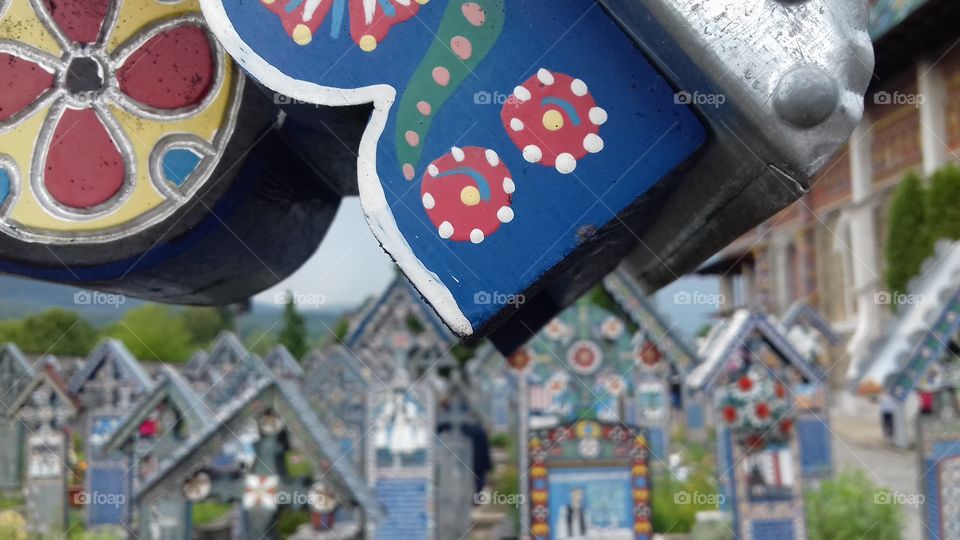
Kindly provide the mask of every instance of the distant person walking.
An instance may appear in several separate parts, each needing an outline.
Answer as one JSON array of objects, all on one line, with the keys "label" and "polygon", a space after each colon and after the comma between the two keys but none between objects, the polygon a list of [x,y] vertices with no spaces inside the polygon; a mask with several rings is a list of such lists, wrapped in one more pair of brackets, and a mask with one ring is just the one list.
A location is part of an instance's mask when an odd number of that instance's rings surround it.
[{"label": "distant person walking", "polygon": [[894,432],[894,415],[897,405],[895,400],[891,395],[884,393],[880,398],[880,408],[884,438],[889,442],[893,442]]}]

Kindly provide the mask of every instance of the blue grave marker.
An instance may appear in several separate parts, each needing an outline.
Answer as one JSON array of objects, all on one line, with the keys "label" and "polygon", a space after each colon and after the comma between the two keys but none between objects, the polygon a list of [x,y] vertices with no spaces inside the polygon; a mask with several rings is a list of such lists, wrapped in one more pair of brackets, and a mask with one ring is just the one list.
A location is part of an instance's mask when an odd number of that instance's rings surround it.
[{"label": "blue grave marker", "polygon": [[86,359],[81,369],[73,374],[69,382],[69,390],[83,405],[81,421],[83,426],[87,461],[84,490],[87,498],[86,515],[87,526],[91,528],[116,525],[129,525],[133,475],[129,473],[131,457],[121,452],[104,453],[102,446],[140,398],[154,389],[154,381],[120,341],[104,340]]},{"label": "blue grave marker", "polygon": [[379,500],[386,510],[386,520],[381,524],[368,526],[368,536],[378,540],[431,540],[436,539],[434,478],[435,470],[436,408],[434,392],[427,383],[412,384],[404,368],[398,362],[393,379],[388,387],[376,386],[367,395],[368,432],[365,441],[366,455],[365,459],[366,475],[369,484],[376,492]]}]

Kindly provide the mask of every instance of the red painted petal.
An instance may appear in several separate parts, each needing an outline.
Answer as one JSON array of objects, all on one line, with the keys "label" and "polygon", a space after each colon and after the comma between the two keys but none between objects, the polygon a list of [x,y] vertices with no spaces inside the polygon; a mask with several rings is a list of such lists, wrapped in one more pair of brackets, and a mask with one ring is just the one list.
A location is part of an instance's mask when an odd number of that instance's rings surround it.
[{"label": "red painted petal", "polygon": [[90,208],[106,202],[116,195],[122,187],[125,175],[124,161],[115,143],[102,122],[93,109],[72,110],[67,108],[54,131],[51,147],[47,155],[44,182],[46,189],[55,200],[68,207],[80,209]]},{"label": "red painted petal", "polygon": [[53,75],[36,63],[5,53],[0,53],[0,122],[5,122],[26,107],[33,103],[43,92],[52,87],[54,80]]},{"label": "red painted petal", "polygon": [[150,107],[167,110],[189,107],[200,103],[209,92],[214,80],[214,63],[213,52],[209,38],[203,29],[193,24],[187,24],[160,33],[149,40],[130,56],[117,73],[120,90],[134,100]]},{"label": "red painted petal", "polygon": [[77,43],[86,44],[97,42],[103,24],[112,0],[44,0],[45,7],[67,38]]},{"label": "red painted petal", "polygon": [[380,1],[373,3],[373,13],[368,13],[365,6],[366,2],[355,1],[350,3],[350,18],[351,34],[354,41],[364,47],[375,47],[384,40],[393,26],[405,22],[416,15],[420,7],[420,2],[409,2],[406,6],[395,0],[386,0],[391,7],[391,13],[385,12]]}]

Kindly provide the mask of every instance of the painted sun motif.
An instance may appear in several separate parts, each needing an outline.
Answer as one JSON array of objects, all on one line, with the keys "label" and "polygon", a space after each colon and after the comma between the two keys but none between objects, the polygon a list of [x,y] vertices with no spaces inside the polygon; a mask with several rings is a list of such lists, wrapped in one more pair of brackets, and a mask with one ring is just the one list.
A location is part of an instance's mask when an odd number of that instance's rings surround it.
[{"label": "painted sun motif", "polygon": [[232,131],[241,82],[224,53],[206,29],[196,0],[176,5],[154,2],[147,4],[130,0],[0,0],[0,227],[8,234],[26,239],[48,241],[99,241],[131,235],[162,219],[186,201],[207,180]]},{"label": "painted sun motif", "polygon": [[502,224],[510,223],[515,217],[511,205],[512,198],[515,188],[510,172],[493,150],[476,147],[455,148],[429,165],[423,179],[421,187],[421,201],[432,223],[436,226],[440,237],[457,242],[470,242],[478,245],[496,232]]},{"label": "painted sun motif", "polygon": [[540,69],[537,74],[515,88],[511,97],[503,106],[501,117],[508,134],[528,162],[556,168],[561,174],[571,174],[576,168],[579,160],[587,155],[602,152],[605,143],[599,135],[600,127],[608,121],[608,114],[603,108],[599,107],[585,82],[565,74],[552,72],[546,69]]},{"label": "painted sun motif", "polygon": [[387,36],[392,27],[408,20],[416,15],[421,6],[430,0],[260,0],[270,11],[279,16],[286,31],[297,44],[304,45],[311,43],[326,19],[330,17],[329,35],[331,39],[339,39],[343,30],[344,19],[349,18],[349,31],[352,39],[364,52],[372,52]]}]

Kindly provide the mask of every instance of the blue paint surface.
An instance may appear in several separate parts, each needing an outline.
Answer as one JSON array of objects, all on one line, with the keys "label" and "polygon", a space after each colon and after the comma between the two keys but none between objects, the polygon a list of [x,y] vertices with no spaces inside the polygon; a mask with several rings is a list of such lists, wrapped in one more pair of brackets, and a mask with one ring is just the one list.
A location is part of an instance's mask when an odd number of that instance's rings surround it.
[{"label": "blue paint surface", "polygon": [[752,538],[756,540],[794,540],[795,536],[795,531],[794,522],[790,520],[759,520],[752,522],[751,526]]},{"label": "blue paint surface", "polygon": [[381,479],[376,482],[375,488],[379,501],[387,511],[387,518],[376,528],[376,540],[427,540],[429,533],[429,516],[427,512],[427,481],[422,479]]},{"label": "blue paint surface", "polygon": [[572,538],[574,534],[563,534],[572,524],[566,519],[572,507],[572,492],[579,492],[585,521],[593,536],[603,531],[612,536],[638,538],[633,532],[633,517],[632,482],[630,470],[626,468],[555,468],[550,470],[548,483],[549,489],[549,512],[551,539]]},{"label": "blue paint surface", "polygon": [[653,460],[667,461],[666,448],[667,441],[664,429],[658,426],[647,426],[648,444]]},{"label": "blue paint surface", "polygon": [[[617,222],[617,215],[642,197],[699,149],[706,137],[704,127],[687,107],[674,103],[675,91],[596,2],[585,0],[558,2],[504,2],[505,25],[493,49],[443,106],[433,108],[431,129],[421,139],[422,155],[413,182],[405,180],[397,156],[397,119],[397,105],[423,56],[436,37],[448,2],[435,0],[422,6],[415,19],[396,25],[372,53],[363,52],[350,38],[330,39],[321,30],[307,46],[297,45],[285,32],[279,19],[259,2],[223,2],[227,14],[246,45],[287,76],[329,87],[351,89],[386,83],[399,91],[377,149],[376,165],[387,200],[399,228],[420,261],[450,290],[458,305],[475,329],[489,321],[505,304],[475,302],[477,293],[510,295],[524,292],[580,246],[580,233]],[[526,162],[504,128],[497,99],[480,100],[477,96],[506,96],[542,68],[584,80],[598,105],[608,111],[609,121],[599,129],[606,146],[602,152],[581,158],[574,174],[560,175],[555,168]],[[420,181],[428,163],[448,152],[451,146],[474,146],[496,150],[517,186],[511,204],[516,217],[478,245],[442,240],[421,203]]]},{"label": "blue paint surface", "polygon": [[163,155],[162,162],[162,169],[165,179],[170,182],[179,187],[192,175],[202,161],[202,157],[195,152],[185,148],[171,148]]},{"label": "blue paint surface", "polygon": [[796,427],[799,443],[802,472],[805,477],[812,477],[829,476],[832,466],[831,435],[828,426],[818,418],[813,418],[798,420]]},{"label": "blue paint surface", "polygon": [[87,503],[87,522],[89,526],[112,525],[120,525],[124,523],[129,499],[129,484],[131,476],[128,472],[128,468],[114,464],[103,466],[92,460],[86,473],[88,477],[87,482],[89,499]]},{"label": "blue paint surface", "polygon": [[705,425],[704,411],[702,405],[698,403],[692,403],[687,406],[686,413],[686,418],[688,429],[695,430],[703,429]]},{"label": "blue paint surface", "polygon": [[9,195],[11,186],[11,176],[8,170],[4,167],[0,165],[0,206],[4,203]]}]

